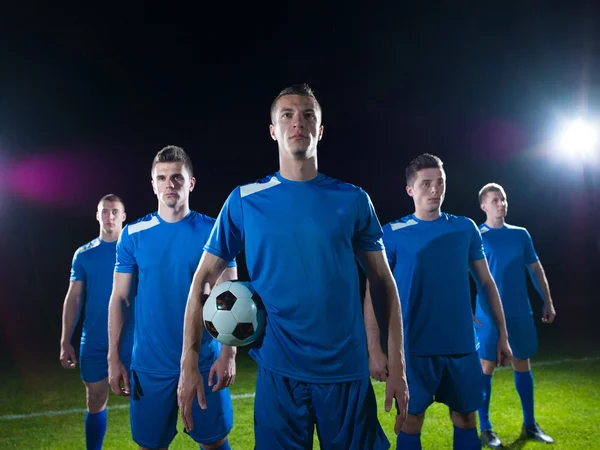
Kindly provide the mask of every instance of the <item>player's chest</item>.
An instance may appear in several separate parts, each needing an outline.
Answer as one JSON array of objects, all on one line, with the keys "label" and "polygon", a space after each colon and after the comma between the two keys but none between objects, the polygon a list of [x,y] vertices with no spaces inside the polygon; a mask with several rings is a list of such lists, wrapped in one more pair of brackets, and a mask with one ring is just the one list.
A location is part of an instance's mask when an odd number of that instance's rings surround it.
[{"label": "player's chest", "polygon": [[270,203],[258,202],[248,202],[244,209],[244,232],[247,240],[275,238],[285,239],[293,236],[297,239],[318,241],[336,239],[351,239],[354,233],[356,212],[356,205],[354,201],[324,196],[311,196],[300,199],[289,196],[281,196],[278,201]]},{"label": "player's chest", "polygon": [[193,271],[195,270],[202,255],[206,237],[190,233],[173,231],[173,232],[154,235],[140,236],[140,239],[136,242],[135,251],[135,259],[140,271],[153,269],[164,270],[170,270],[176,268],[188,268]]},{"label": "player's chest", "polygon": [[416,228],[404,230],[398,237],[396,245],[399,254],[413,261],[430,262],[437,261],[447,263],[461,263],[468,260],[471,241],[471,235],[463,230],[450,228],[446,230],[426,229],[420,229]]},{"label": "player's chest", "polygon": [[487,232],[483,236],[483,244],[487,259],[492,261],[492,259],[504,261],[511,261],[524,258],[524,246],[520,240],[500,235],[487,235]]}]

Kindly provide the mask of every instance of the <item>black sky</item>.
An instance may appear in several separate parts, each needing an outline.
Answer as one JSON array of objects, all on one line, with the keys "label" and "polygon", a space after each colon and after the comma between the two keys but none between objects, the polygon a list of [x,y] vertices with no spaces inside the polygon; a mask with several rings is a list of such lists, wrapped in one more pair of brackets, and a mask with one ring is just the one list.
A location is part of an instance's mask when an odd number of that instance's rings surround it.
[{"label": "black sky", "polygon": [[19,198],[5,182],[0,184],[0,223],[3,283],[0,314],[13,316],[12,326],[4,325],[5,342],[13,341],[20,327],[42,326],[57,334],[72,252],[97,234],[93,213],[98,197],[112,191],[124,197],[131,221],[157,207],[149,184],[149,166],[156,151],[168,144],[182,145],[192,156],[200,183],[192,198],[192,207],[215,217],[227,194],[237,185],[250,182],[278,169],[276,147],[268,135],[270,101],[282,88],[301,81],[311,84],[324,110],[325,135],[318,151],[321,171],[364,187],[370,194],[383,223],[412,212],[403,188],[403,169],[413,156],[428,150],[444,159],[450,185],[444,210],[483,221],[476,199],[477,189],[490,180],[506,185],[510,202],[510,222],[528,227],[555,285],[567,292],[574,273],[581,277],[581,296],[591,294],[587,281],[596,269],[598,252],[584,219],[598,213],[577,176],[559,163],[551,163],[542,151],[559,118],[597,112],[599,103],[598,12],[591,2],[529,2],[439,2],[447,6],[409,7],[394,1],[384,8],[372,2],[312,6],[292,2],[267,5],[228,3],[183,7],[174,4],[62,8],[32,3],[6,5],[0,20],[0,165],[3,178],[17,162],[45,155],[64,155],[83,162],[61,177],[68,201],[58,205]]}]

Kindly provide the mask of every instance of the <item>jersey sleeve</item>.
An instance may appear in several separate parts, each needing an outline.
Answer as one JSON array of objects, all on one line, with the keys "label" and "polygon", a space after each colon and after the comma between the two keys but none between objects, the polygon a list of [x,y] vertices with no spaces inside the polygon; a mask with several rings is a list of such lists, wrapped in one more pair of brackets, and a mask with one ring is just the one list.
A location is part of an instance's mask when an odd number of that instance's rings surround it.
[{"label": "jersey sleeve", "polygon": [[365,251],[377,251],[384,250],[383,237],[383,231],[370,198],[366,192],[361,189],[358,200],[357,217],[354,230],[353,243],[354,248]]},{"label": "jersey sleeve", "polygon": [[74,254],[72,261],[70,276],[70,282],[79,281],[86,281],[86,274],[82,262],[82,252],[78,249]]},{"label": "jersey sleeve", "polygon": [[386,226],[383,230],[383,242],[389,266],[392,271],[394,270],[396,263],[396,248],[394,243],[391,238],[392,231]]},{"label": "jersey sleeve", "polygon": [[527,265],[531,265],[539,260],[539,258],[535,250],[530,233],[525,228],[525,261]]},{"label": "jersey sleeve", "polygon": [[481,233],[476,225],[472,220],[467,218],[469,225],[471,229],[471,239],[469,253],[469,260],[472,261],[481,260],[485,258],[485,255]]},{"label": "jersey sleeve", "polygon": [[138,269],[137,262],[135,258],[134,247],[134,243],[130,235],[128,225],[123,230],[117,242],[116,255],[115,272],[122,273],[135,273]]},{"label": "jersey sleeve", "polygon": [[228,197],[219,214],[206,244],[204,250],[218,257],[230,262],[229,267],[235,267],[235,257],[242,251],[244,243],[244,236],[243,215],[240,191],[238,186]]}]

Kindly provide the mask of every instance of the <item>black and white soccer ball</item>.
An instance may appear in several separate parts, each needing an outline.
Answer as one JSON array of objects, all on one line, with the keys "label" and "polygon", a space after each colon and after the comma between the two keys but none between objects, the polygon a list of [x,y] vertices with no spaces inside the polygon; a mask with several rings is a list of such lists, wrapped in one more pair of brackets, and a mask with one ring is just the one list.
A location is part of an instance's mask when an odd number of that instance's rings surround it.
[{"label": "black and white soccer ball", "polygon": [[264,331],[266,316],[265,308],[260,297],[250,282],[236,281],[228,281],[215,286],[211,292],[203,307],[203,314],[204,326],[211,336],[223,344],[231,346],[245,346],[255,341]]}]

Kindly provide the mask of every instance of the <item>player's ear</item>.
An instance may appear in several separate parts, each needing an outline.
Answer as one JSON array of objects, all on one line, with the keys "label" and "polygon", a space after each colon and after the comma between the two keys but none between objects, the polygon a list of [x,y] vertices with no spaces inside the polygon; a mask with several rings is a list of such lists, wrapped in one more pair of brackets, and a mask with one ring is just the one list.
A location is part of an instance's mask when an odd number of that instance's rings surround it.
[{"label": "player's ear", "polygon": [[487,212],[486,209],[485,205],[486,204],[482,203],[480,205],[481,210],[485,212]]},{"label": "player's ear", "polygon": [[275,128],[273,124],[270,124],[269,129],[271,137],[274,141],[277,141],[277,138],[275,134]]},{"label": "player's ear", "polygon": [[96,219],[98,221],[100,221],[100,212],[98,211],[96,211],[96,215],[95,213]]},{"label": "player's ear", "polygon": [[190,190],[188,191],[192,192],[195,186],[196,181],[195,177],[191,177],[190,180]]},{"label": "player's ear", "polygon": [[319,128],[318,139],[319,142],[322,139],[323,135],[324,128],[322,124]]},{"label": "player's ear", "polygon": [[413,187],[409,185],[406,186],[406,191],[409,196],[411,197],[415,196],[414,195]]},{"label": "player's ear", "polygon": [[151,179],[151,183],[153,190],[153,192],[157,195],[156,187],[155,186],[154,181],[155,180]]}]

